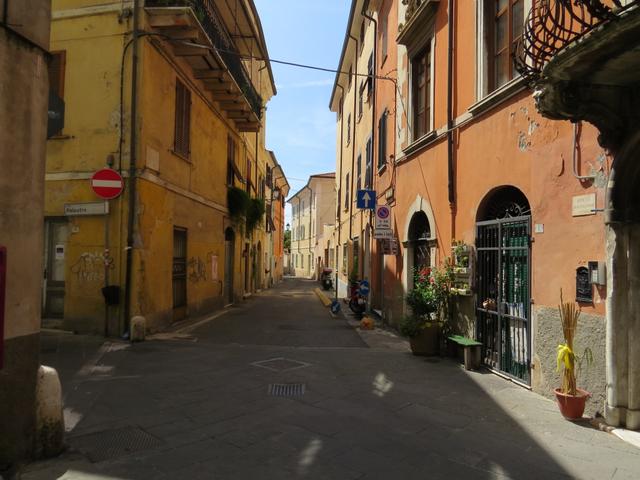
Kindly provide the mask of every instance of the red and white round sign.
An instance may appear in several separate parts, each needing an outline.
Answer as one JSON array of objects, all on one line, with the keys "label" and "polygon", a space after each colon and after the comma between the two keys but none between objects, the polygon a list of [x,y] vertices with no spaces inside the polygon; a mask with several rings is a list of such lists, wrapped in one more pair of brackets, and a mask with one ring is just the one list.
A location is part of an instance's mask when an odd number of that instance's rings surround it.
[{"label": "red and white round sign", "polygon": [[122,193],[124,186],[123,180],[120,174],[115,170],[108,168],[104,168],[94,173],[91,179],[91,185],[94,192],[100,197],[104,199],[112,199],[117,197]]}]

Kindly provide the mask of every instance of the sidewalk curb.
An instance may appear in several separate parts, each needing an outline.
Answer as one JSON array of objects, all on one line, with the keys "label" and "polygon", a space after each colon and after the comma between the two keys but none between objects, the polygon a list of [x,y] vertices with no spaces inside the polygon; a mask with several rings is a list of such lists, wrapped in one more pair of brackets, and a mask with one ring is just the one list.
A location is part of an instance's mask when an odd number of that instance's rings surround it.
[{"label": "sidewalk curb", "polygon": [[326,307],[330,306],[332,302],[322,291],[319,287],[315,287],[314,291],[320,300],[322,304]]}]

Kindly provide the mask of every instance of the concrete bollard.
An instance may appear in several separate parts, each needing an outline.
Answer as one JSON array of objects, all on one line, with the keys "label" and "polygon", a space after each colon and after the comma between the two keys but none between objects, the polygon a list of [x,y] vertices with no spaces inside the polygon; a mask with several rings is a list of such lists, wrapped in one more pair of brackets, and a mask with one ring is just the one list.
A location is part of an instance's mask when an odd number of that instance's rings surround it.
[{"label": "concrete bollard", "polygon": [[131,320],[130,331],[131,329],[130,342],[137,342],[144,341],[145,339],[146,319],[142,316],[134,316]]},{"label": "concrete bollard", "polygon": [[56,369],[45,366],[39,366],[36,390],[36,457],[49,457],[57,455],[63,450],[64,428],[64,422],[62,404],[62,391],[60,382]]}]

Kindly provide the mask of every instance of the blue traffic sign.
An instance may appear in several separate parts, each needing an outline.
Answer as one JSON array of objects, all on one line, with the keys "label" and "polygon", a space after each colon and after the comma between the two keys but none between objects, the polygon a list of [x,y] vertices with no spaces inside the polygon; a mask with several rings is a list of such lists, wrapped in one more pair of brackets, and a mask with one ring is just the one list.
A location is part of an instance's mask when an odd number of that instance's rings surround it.
[{"label": "blue traffic sign", "polygon": [[369,295],[370,290],[370,286],[368,281],[366,280],[361,280],[359,284],[359,291],[360,295],[365,296]]},{"label": "blue traffic sign", "polygon": [[357,190],[357,208],[362,209],[371,209],[371,210],[375,209],[376,203],[376,194],[374,190]]}]

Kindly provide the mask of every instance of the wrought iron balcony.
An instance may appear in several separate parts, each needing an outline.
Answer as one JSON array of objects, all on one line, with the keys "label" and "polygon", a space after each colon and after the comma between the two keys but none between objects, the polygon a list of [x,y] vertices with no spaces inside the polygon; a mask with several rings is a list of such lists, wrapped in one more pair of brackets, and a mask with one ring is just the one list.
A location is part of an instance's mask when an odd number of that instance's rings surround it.
[{"label": "wrought iron balcony", "polygon": [[640,0],[611,0],[607,2],[610,6],[599,0],[534,0],[532,8],[527,18],[523,38],[516,53],[514,60],[516,68],[531,87],[540,79],[545,65],[556,55],[567,46],[605,23],[617,21],[623,13],[629,9],[640,6]]},{"label": "wrought iron balcony", "polygon": [[[145,7],[150,16],[150,25],[154,28],[160,30],[169,40],[173,40],[174,52],[189,59],[196,77],[204,82],[206,90],[212,92],[214,100],[220,101],[223,108],[242,131],[255,131],[258,127],[262,112],[263,100],[255,88],[243,64],[240,54],[218,14],[213,0],[145,0]],[[209,50],[197,47],[194,43],[201,44],[199,37],[203,31],[207,41],[213,48]],[[190,9],[191,15],[184,16]]]}]

